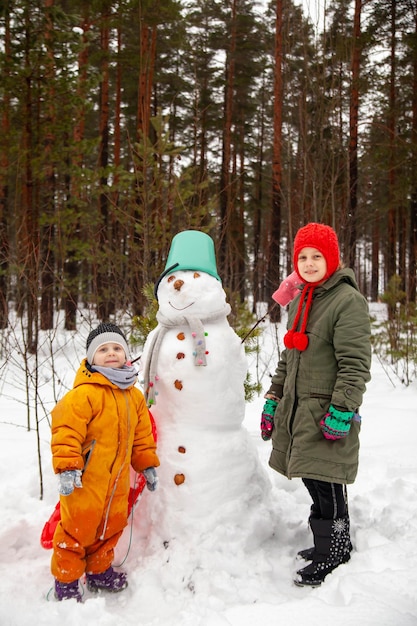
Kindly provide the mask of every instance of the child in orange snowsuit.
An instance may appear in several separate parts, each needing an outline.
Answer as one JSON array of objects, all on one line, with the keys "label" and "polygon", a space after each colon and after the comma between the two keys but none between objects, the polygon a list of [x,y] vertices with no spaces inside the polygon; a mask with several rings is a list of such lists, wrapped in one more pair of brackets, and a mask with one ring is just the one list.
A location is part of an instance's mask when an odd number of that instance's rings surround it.
[{"label": "child in orange snowsuit", "polygon": [[144,397],[135,384],[137,376],[135,367],[126,364],[129,353],[126,339],[121,330],[113,324],[101,324],[87,336],[87,354],[76,374],[73,388],[58,403],[52,412],[52,450],[54,471],[59,474],[61,519],[54,534],[51,570],[55,578],[55,595],[58,600],[73,598],[80,602],[79,578],[85,573],[88,587],[91,591],[103,590],[117,592],[127,587],[126,574],[112,568],[115,547],[127,523],[131,465],[136,472],[143,472],[151,492],[155,489],[158,480],[154,468],[159,465],[149,414]]}]

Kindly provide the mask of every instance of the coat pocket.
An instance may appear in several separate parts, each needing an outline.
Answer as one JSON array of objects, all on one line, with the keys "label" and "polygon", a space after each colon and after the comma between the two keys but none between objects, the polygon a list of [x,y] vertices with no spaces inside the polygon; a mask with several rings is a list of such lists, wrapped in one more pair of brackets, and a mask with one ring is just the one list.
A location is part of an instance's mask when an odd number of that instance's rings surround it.
[{"label": "coat pocket", "polygon": [[323,413],[327,412],[331,402],[331,394],[322,393],[318,392],[310,392],[309,397],[313,400],[317,401],[320,406]]},{"label": "coat pocket", "polygon": [[96,444],[96,440],[92,440],[92,441],[88,443],[88,445],[83,448],[82,453],[84,460],[84,464],[83,473],[85,472],[89,462],[90,462],[91,456],[93,452],[94,448]]}]

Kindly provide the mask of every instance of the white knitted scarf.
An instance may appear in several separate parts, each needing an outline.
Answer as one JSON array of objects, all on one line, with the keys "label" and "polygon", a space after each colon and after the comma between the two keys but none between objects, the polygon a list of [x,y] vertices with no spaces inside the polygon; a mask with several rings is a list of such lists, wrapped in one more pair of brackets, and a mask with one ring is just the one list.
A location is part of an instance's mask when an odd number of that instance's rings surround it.
[{"label": "white knitted scarf", "polygon": [[195,366],[206,366],[206,346],[204,324],[210,322],[214,322],[229,315],[231,310],[230,304],[226,303],[221,309],[213,312],[201,319],[199,317],[190,315],[182,315],[172,318],[168,318],[159,311],[156,314],[158,325],[155,331],[149,348],[148,357],[144,372],[144,389],[145,395],[148,405],[152,405],[156,404],[155,386],[156,376],[156,365],[162,341],[168,329],[186,325],[189,327],[193,341],[194,348],[193,353]]}]

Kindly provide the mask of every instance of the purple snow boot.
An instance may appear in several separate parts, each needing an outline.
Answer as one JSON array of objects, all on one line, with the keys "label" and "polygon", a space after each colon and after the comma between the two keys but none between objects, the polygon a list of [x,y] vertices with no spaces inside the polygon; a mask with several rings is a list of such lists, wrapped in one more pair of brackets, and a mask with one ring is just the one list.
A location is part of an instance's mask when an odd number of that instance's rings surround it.
[{"label": "purple snow boot", "polygon": [[82,596],[80,591],[78,579],[69,583],[61,582],[55,579],[55,598],[59,601],[75,598],[77,602],[82,602]]},{"label": "purple snow boot", "polygon": [[117,572],[110,566],[105,572],[96,574],[91,573],[87,573],[86,577],[87,579],[87,588],[92,592],[97,592],[102,590],[115,593],[123,590],[128,586],[127,575],[123,572]]}]

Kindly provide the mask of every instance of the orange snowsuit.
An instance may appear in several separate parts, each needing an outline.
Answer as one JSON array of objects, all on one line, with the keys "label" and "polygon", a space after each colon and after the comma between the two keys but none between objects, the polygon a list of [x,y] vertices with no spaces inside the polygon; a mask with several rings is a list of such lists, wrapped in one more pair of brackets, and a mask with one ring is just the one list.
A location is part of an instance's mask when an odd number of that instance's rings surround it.
[{"label": "orange snowsuit", "polygon": [[101,374],[87,369],[85,359],[76,374],[73,389],[63,397],[52,411],[52,440],[53,468],[56,473],[74,469],[82,469],[82,488],[75,488],[71,495],[60,497],[61,517],[54,535],[51,568],[53,576],[62,582],[71,582],[81,577],[85,572],[102,573],[113,563],[114,549],[127,523],[128,501],[130,486],[130,464],[137,473],[149,467],[159,465],[149,414],[143,394],[134,386],[122,390]]}]

